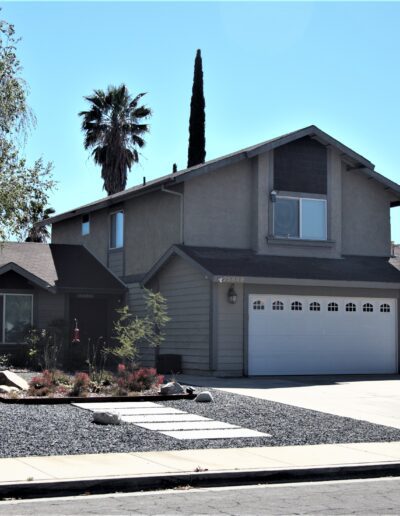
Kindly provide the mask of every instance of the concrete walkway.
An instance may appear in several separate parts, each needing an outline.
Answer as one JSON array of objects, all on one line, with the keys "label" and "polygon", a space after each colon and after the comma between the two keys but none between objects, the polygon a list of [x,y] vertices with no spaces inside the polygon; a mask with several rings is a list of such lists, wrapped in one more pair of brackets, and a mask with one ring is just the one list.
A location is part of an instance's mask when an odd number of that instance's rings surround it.
[{"label": "concrete walkway", "polygon": [[224,391],[291,405],[307,409],[360,420],[400,429],[400,379],[399,375],[377,376],[341,376],[263,377],[241,378],[219,378],[183,375],[178,378],[182,383],[197,386],[213,387]]},{"label": "concrete walkway", "polygon": [[304,468],[358,465],[386,465],[392,463],[400,463],[400,442],[389,443],[369,443],[276,447],[258,447],[171,451],[165,452],[123,453],[38,457],[0,458],[0,488],[6,485],[39,481],[55,482],[101,478],[134,477],[149,477],[157,475],[193,473],[201,471],[216,472],[260,470],[287,470],[293,468]]}]

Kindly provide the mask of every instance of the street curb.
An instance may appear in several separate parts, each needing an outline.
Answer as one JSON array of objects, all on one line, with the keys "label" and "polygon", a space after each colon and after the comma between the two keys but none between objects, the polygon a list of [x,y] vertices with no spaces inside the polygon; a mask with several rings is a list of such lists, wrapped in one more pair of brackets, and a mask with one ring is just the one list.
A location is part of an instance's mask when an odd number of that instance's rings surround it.
[{"label": "street curb", "polygon": [[264,483],[278,483],[352,479],[394,476],[400,476],[400,462],[357,464],[314,467],[302,467],[283,469],[232,470],[211,472],[206,471],[186,473],[171,473],[141,476],[107,477],[71,480],[39,481],[30,481],[18,483],[0,484],[0,500],[12,498],[21,498],[25,499],[43,497],[75,496],[79,495],[142,491],[168,489],[187,486],[196,487],[210,487]]}]

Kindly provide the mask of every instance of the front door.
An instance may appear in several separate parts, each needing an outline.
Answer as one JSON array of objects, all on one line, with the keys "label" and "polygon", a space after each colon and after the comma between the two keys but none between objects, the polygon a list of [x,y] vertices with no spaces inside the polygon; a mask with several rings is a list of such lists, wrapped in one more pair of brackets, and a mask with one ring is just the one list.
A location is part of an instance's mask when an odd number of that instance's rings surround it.
[{"label": "front door", "polygon": [[107,338],[108,326],[108,306],[107,299],[103,298],[95,298],[80,297],[72,297],[70,303],[70,314],[71,334],[74,327],[74,320],[77,319],[78,327],[80,330],[80,342],[87,345],[89,337],[92,342],[97,341],[99,337]]}]

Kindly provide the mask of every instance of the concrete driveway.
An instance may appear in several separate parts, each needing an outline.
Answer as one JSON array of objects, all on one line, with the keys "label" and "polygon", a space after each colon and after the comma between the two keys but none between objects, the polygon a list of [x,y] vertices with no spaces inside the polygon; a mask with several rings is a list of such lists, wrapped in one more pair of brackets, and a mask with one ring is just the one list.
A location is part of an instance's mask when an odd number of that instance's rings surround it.
[{"label": "concrete driveway", "polygon": [[191,384],[195,386],[213,387],[225,391],[286,404],[308,409],[356,419],[400,429],[400,375],[376,376],[317,376],[279,377],[228,378],[218,378],[183,375],[178,378],[182,383]]}]

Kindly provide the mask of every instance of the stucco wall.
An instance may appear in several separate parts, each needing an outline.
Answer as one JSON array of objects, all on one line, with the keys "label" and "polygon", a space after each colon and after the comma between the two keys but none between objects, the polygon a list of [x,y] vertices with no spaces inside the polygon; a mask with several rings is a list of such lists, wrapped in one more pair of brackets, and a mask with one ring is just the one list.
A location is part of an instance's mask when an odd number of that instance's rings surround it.
[{"label": "stucco wall", "polygon": [[343,207],[342,216],[342,231],[343,237],[342,250],[343,254],[356,255],[390,256],[390,195],[383,186],[359,173],[352,171],[344,171],[342,182]]},{"label": "stucco wall", "polygon": [[252,177],[250,160],[244,160],[239,163],[193,178],[185,183],[185,199],[184,206],[185,220],[184,241],[186,245],[234,248],[251,248],[252,200]]},{"label": "stucco wall", "polygon": [[125,275],[144,273],[174,244],[180,243],[180,219],[181,201],[180,197],[164,192],[157,192],[152,194],[136,198],[125,203]]},{"label": "stucco wall", "polygon": [[90,231],[89,235],[82,236],[81,229],[82,218],[79,216],[57,223],[52,226],[52,243],[67,244],[84,245],[105,265],[107,265],[109,240],[109,219],[108,210],[99,210],[90,214]]}]

